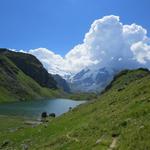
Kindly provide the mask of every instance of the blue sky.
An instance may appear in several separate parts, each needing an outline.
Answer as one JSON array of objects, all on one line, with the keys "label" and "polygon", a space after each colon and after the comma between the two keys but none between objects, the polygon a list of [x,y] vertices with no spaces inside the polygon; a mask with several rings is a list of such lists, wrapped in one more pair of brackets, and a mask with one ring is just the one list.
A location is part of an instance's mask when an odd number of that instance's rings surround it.
[{"label": "blue sky", "polygon": [[111,15],[111,14],[120,16],[121,20],[124,24],[129,24],[134,23],[141,25],[148,30],[148,36],[150,32],[150,14],[149,16],[150,8],[150,0],[0,0],[0,7],[1,5],[0,14],[0,47],[12,48],[20,50],[21,49],[27,50],[36,48],[43,47],[50,49],[59,54],[63,56],[71,49],[76,45],[82,42],[85,34],[89,29],[93,21],[107,15]]}]

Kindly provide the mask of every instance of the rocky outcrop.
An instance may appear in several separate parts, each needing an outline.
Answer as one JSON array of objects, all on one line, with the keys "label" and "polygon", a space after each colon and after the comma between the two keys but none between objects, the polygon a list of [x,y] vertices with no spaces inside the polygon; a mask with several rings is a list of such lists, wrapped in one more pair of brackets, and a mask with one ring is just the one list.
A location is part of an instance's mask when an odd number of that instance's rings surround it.
[{"label": "rocky outcrop", "polygon": [[62,76],[55,74],[57,75],[53,75],[54,78],[57,83],[58,88],[59,88],[66,92],[70,92],[70,88],[69,85],[66,80],[61,77]]}]

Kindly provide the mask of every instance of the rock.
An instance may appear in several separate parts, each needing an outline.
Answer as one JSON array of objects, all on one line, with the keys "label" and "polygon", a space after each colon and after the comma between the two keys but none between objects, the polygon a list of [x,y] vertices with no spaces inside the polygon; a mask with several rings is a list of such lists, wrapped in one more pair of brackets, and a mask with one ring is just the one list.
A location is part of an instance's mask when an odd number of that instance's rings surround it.
[{"label": "rock", "polygon": [[105,135],[103,135],[98,139],[97,139],[95,144],[100,144],[101,143],[103,138],[104,138]]},{"label": "rock", "polygon": [[47,116],[47,112],[42,112],[41,117],[42,118],[46,118]]},{"label": "rock", "polygon": [[118,92],[124,90],[126,88],[123,87],[121,87],[117,89]]},{"label": "rock", "polygon": [[144,127],[144,125],[140,126],[140,129],[143,129]]},{"label": "rock", "polygon": [[99,138],[96,142],[96,144],[98,144],[103,140],[100,139]]},{"label": "rock", "polygon": [[22,150],[28,150],[29,148],[30,147],[26,144],[22,144]]},{"label": "rock", "polygon": [[69,111],[73,110],[72,109],[72,107],[69,107]]},{"label": "rock", "polygon": [[56,115],[55,113],[50,113],[49,115],[50,117],[54,117],[55,119]]}]

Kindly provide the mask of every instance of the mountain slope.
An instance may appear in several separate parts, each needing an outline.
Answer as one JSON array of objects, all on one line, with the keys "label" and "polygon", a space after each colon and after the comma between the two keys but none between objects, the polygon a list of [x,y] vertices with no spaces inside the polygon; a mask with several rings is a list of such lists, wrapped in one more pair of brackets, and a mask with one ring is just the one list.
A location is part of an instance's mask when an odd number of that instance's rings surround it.
[{"label": "mountain slope", "polygon": [[[150,145],[149,141],[150,137],[149,131],[150,133],[150,87],[150,72],[145,69],[132,70],[134,71],[127,70],[122,72],[114,78],[114,79],[104,92],[97,99],[82,105],[63,115],[53,120],[45,126],[46,125],[41,125],[37,127],[33,128],[28,128],[22,129],[12,133],[4,132],[3,130],[3,136],[0,137],[0,141],[4,141],[8,138],[11,142],[7,145],[7,149],[11,148],[14,149],[21,149],[23,143],[29,146],[30,149],[34,149],[57,150],[64,149],[77,150],[75,149],[90,150],[92,149],[97,150],[110,150],[114,149],[119,150],[150,150]],[[3,121],[2,124],[6,124]]]},{"label": "mountain slope", "polygon": [[32,78],[42,86],[49,88],[53,88],[55,89],[57,88],[56,83],[56,82],[53,78],[51,74],[49,74],[38,59],[34,56],[30,54],[23,53],[10,51],[6,49],[1,49],[0,52],[0,54],[5,56],[11,60],[19,69],[21,69],[24,73]]},{"label": "mountain slope", "polygon": [[54,79],[46,71],[42,66],[40,63],[34,56],[21,53],[12,52],[5,49],[0,49],[0,102],[4,101],[19,100],[34,99],[38,99],[44,97],[50,97],[58,94],[58,91],[52,89],[57,89],[56,83]]},{"label": "mountain slope", "polygon": [[70,88],[69,85],[65,79],[63,79],[60,75],[56,74],[54,75],[53,76],[53,77],[57,83],[57,87],[61,89],[66,92],[70,92]]}]

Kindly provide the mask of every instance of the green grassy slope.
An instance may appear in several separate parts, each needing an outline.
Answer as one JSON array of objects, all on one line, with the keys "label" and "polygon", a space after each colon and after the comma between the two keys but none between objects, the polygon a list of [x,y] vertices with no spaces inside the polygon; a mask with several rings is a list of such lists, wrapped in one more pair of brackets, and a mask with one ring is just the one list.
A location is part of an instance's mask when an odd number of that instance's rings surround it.
[{"label": "green grassy slope", "polygon": [[6,56],[10,61],[11,61],[21,70],[27,75],[31,77],[34,80],[40,85],[43,87],[46,87],[52,89],[57,89],[56,82],[52,76],[52,75],[48,73],[46,69],[45,69],[40,61],[34,56],[30,54],[26,53],[15,52],[5,49],[0,49],[0,55]]},{"label": "green grassy slope", "polygon": [[[43,124],[33,128],[31,127],[25,127],[14,132],[2,131],[0,129],[0,142],[3,143],[3,141],[8,140],[10,141],[8,145],[2,148],[15,149],[22,149],[22,144],[28,145],[29,149],[46,150],[89,150],[113,150],[111,149],[120,150],[150,150],[150,141],[149,143],[150,136],[149,131],[150,133],[150,74],[148,70],[138,69],[140,70],[129,71],[125,71],[119,74],[114,80],[103,94],[99,96],[97,100],[89,102],[76,108],[69,112],[51,121],[47,125]],[[9,119],[5,122],[4,117],[1,126],[5,126],[6,123]],[[14,127],[14,124],[13,120],[11,120],[12,123]],[[20,127],[22,122],[20,120]],[[19,123],[16,124],[19,126]]]},{"label": "green grassy slope", "polygon": [[98,96],[98,94],[96,93],[70,93],[66,96],[70,99],[81,100],[92,100],[97,98]]},{"label": "green grassy slope", "polygon": [[30,77],[28,76],[17,67],[11,60],[6,57],[2,55],[0,55],[0,102],[7,102],[17,100],[22,100],[39,99],[45,97],[56,97],[60,95],[62,93],[58,90],[54,90],[46,88],[41,87],[39,84]]}]

